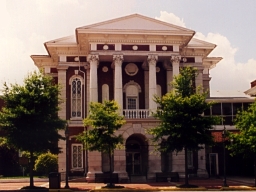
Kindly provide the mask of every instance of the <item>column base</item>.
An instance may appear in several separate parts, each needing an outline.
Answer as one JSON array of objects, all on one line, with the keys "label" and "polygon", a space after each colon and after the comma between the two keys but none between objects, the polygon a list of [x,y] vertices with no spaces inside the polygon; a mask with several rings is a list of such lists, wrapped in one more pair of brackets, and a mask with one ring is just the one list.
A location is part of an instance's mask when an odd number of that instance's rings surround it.
[{"label": "column base", "polygon": [[95,181],[95,173],[103,173],[101,172],[91,172],[89,171],[86,176],[86,181],[89,183],[94,183]]}]

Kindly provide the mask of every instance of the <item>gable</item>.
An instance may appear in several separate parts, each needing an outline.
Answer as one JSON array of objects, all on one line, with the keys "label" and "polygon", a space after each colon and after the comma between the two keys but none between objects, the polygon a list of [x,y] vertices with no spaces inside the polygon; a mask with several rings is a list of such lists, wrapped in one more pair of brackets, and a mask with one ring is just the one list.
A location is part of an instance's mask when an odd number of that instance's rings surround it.
[{"label": "gable", "polygon": [[175,32],[194,33],[194,31],[178,26],[167,23],[162,21],[137,14],[126,16],[115,19],[86,26],[77,28],[78,31],[97,31],[101,30],[106,31],[118,31],[122,30],[129,31],[142,31],[140,30],[147,31],[158,31],[158,32],[162,31]]}]

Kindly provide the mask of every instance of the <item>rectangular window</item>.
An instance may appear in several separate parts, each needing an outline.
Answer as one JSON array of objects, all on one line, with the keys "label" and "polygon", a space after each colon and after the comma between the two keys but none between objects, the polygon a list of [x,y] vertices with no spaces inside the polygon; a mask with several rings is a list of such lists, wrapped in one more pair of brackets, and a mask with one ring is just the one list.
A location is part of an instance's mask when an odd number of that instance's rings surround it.
[{"label": "rectangular window", "polygon": [[222,114],[221,111],[221,103],[217,103],[213,105],[212,108],[212,115],[221,115]]},{"label": "rectangular window", "polygon": [[83,148],[82,144],[72,144],[72,169],[78,169],[83,168]]},{"label": "rectangular window", "polygon": [[135,98],[130,98],[132,97],[128,98],[127,99],[127,109],[136,109],[137,107],[137,99]]}]

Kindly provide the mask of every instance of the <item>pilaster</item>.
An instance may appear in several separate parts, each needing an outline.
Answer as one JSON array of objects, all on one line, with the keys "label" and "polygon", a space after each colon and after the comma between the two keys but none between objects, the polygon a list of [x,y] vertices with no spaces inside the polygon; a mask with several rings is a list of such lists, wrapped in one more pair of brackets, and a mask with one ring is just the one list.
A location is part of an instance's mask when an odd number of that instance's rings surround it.
[{"label": "pilaster", "polygon": [[[66,120],[66,72],[68,68],[68,66],[60,66],[56,69],[58,69],[58,82],[60,85],[60,97],[62,101],[63,102],[59,104],[60,110],[58,111],[58,115],[61,119]],[[58,145],[58,147],[62,148],[62,153],[59,153],[58,156],[58,162],[59,172],[65,172],[66,170],[66,141],[62,140],[59,140]],[[62,135],[64,138],[65,136],[64,131],[60,129],[59,134]]]},{"label": "pilaster", "polygon": [[87,182],[95,182],[95,173],[102,173],[102,159],[101,152],[95,151],[89,151],[88,154],[88,172],[86,178]]},{"label": "pilaster", "polygon": [[126,171],[126,151],[124,150],[115,150],[114,153],[114,173],[118,173],[119,181],[120,182],[127,182],[129,179],[128,175]]},{"label": "pilaster", "polygon": [[196,87],[200,87],[199,86],[201,87],[200,91],[203,91],[203,69],[197,69],[197,73],[198,73],[195,80]]}]

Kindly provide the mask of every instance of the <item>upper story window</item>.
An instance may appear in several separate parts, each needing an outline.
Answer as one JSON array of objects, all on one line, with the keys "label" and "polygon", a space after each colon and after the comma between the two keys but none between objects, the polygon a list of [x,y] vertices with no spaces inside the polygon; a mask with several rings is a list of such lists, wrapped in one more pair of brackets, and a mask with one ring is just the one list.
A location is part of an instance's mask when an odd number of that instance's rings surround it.
[{"label": "upper story window", "polygon": [[71,118],[82,118],[82,107],[83,89],[83,80],[80,76],[76,75],[72,77],[71,77],[70,81],[71,89]]}]

